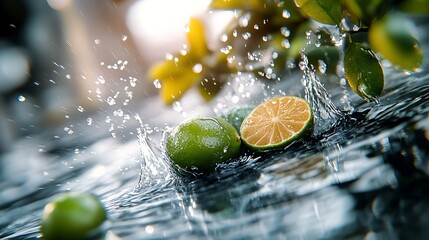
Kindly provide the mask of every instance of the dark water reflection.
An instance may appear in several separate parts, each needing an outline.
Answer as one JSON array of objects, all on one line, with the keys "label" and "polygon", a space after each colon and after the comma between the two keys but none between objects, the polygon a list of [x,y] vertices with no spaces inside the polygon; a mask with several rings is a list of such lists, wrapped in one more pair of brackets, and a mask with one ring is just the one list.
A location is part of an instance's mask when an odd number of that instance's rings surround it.
[{"label": "dark water reflection", "polygon": [[[0,210],[0,238],[11,239],[31,239],[39,237],[38,226],[44,205],[57,193],[70,190],[90,191],[98,195],[108,210],[109,220],[105,227],[107,239],[322,239],[429,239],[429,200],[427,196],[429,189],[429,75],[426,71],[414,75],[391,74],[387,83],[385,94],[377,105],[356,100],[354,113],[343,118],[322,134],[295,143],[283,151],[264,153],[257,155],[244,151],[239,159],[219,166],[212,175],[197,178],[179,175],[169,167],[158,148],[161,135],[160,130],[150,135],[154,157],[146,151],[141,152],[142,142],[134,131],[138,125],[128,127],[135,133],[126,139],[107,137],[87,126],[82,126],[78,134],[56,137],[56,132],[22,139],[15,144],[16,148],[1,157]],[[158,122],[169,121],[168,113],[159,115],[151,109],[145,116]],[[142,163],[142,158],[146,153],[148,161]]]}]

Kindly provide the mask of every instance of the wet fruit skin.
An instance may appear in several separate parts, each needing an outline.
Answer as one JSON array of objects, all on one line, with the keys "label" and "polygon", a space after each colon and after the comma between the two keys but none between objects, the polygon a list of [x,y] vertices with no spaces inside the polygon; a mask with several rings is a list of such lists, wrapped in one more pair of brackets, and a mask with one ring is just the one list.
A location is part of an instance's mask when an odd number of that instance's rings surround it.
[{"label": "wet fruit skin", "polygon": [[236,108],[227,113],[224,118],[228,122],[239,132],[240,130],[241,125],[243,121],[249,114],[254,108],[254,106],[246,106],[242,107]]},{"label": "wet fruit skin", "polygon": [[218,163],[224,162],[239,155],[241,142],[239,135],[233,126],[224,120],[219,118],[209,117],[199,117],[184,121],[175,128],[167,138],[166,146],[167,154],[173,162],[182,168],[189,170],[195,170],[206,173],[213,171]]},{"label": "wet fruit skin", "polygon": [[63,193],[59,195],[52,201],[46,205],[43,214],[41,226],[42,239],[85,239],[91,231],[95,230],[106,220],[106,213],[104,208],[95,195],[88,193],[69,192],[67,193]]}]

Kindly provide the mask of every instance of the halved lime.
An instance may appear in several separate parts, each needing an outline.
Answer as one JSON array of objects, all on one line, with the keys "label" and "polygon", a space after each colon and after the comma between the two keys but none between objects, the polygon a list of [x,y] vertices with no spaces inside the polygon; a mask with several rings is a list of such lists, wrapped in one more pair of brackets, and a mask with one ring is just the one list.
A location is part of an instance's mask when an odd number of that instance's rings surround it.
[{"label": "halved lime", "polygon": [[301,98],[292,96],[283,96],[270,99],[257,106],[244,120],[240,129],[242,140],[246,145],[255,150],[261,150],[276,149],[284,147],[305,134],[311,128],[313,120],[313,115],[312,110],[307,101]]}]

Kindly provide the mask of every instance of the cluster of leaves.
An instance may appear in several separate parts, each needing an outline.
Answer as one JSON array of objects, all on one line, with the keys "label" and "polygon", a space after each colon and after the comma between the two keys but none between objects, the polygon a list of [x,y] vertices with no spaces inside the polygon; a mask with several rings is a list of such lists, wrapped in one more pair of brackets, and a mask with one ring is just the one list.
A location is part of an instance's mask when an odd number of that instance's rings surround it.
[{"label": "cluster of leaves", "polygon": [[[187,34],[188,48],[163,62],[153,65],[149,72],[149,79],[162,81],[161,94],[163,101],[170,104],[179,99],[191,86],[198,85],[201,94],[208,100],[216,94],[231,73],[242,72],[252,72],[258,77],[268,79],[277,79],[300,61],[303,50],[310,63],[324,74],[337,74],[337,64],[344,63],[344,74],[351,88],[363,98],[370,101],[375,100],[380,96],[384,85],[384,76],[380,56],[399,68],[415,72],[421,67],[423,58],[419,43],[415,35],[412,23],[404,13],[421,14],[429,14],[428,0],[272,0],[212,0],[210,7],[213,10],[234,10],[235,16],[220,39],[221,49],[210,50],[207,46],[203,22],[191,17]],[[308,45],[311,37],[315,38],[315,44]],[[337,35],[333,34],[332,29],[337,30]]]}]

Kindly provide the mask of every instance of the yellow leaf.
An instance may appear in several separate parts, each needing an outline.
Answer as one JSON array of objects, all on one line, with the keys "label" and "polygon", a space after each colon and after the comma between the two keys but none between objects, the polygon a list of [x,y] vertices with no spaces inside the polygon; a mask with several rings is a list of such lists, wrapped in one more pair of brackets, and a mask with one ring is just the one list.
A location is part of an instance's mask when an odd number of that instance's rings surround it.
[{"label": "yellow leaf", "polygon": [[214,9],[229,10],[235,10],[254,11],[259,11],[264,10],[266,2],[267,1],[261,0],[212,0],[211,5],[210,3],[210,8]]},{"label": "yellow leaf", "polygon": [[192,62],[189,55],[178,55],[178,56],[173,58],[173,59],[160,62],[152,66],[149,70],[148,76],[150,80],[157,79],[163,79],[170,78],[170,76],[174,76],[182,74],[185,69],[189,69],[192,64]]},{"label": "yellow leaf", "polygon": [[180,75],[172,76],[168,78],[162,79],[161,94],[163,101],[167,104],[171,104],[175,101],[179,100],[186,91],[192,87],[194,83],[200,79],[200,74],[193,72],[192,69],[186,69]]},{"label": "yellow leaf", "polygon": [[212,0],[211,5],[210,3],[210,8],[215,9],[229,10],[242,9],[244,6],[243,0]]},{"label": "yellow leaf", "polygon": [[189,31],[187,34],[187,38],[189,45],[190,50],[189,53],[192,56],[200,59],[206,56],[208,51],[205,35],[204,27],[203,23],[199,20],[195,18],[191,18],[189,24]]}]

